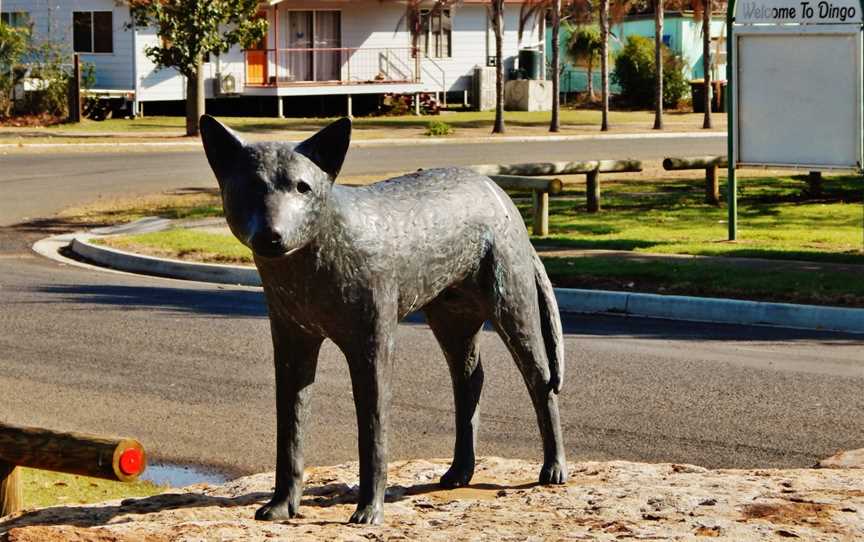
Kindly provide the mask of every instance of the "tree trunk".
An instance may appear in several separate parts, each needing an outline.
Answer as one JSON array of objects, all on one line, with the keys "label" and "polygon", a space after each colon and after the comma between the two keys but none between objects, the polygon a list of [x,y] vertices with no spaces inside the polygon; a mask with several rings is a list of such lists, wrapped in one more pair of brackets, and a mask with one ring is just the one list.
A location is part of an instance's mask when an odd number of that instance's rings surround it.
[{"label": "tree trunk", "polygon": [[608,54],[609,24],[608,12],[609,8],[609,0],[601,0],[600,5],[601,48],[601,90],[602,112],[601,131],[608,131],[609,127],[608,123],[609,101],[609,77]]},{"label": "tree trunk", "polygon": [[494,125],[492,133],[504,133],[505,130],[503,114],[504,110],[504,77],[503,54],[503,34],[504,26],[503,15],[504,5],[503,0],[493,0],[492,6],[493,16],[493,30],[495,35],[496,55],[496,109]]},{"label": "tree trunk", "polygon": [[560,120],[559,116],[560,110],[560,45],[559,40],[561,0],[553,0],[552,5],[552,68],[552,88],[553,92],[552,101],[552,111],[549,132],[560,132]]},{"label": "tree trunk", "polygon": [[663,0],[656,0],[655,3],[655,117],[653,129],[659,130],[663,129],[663,57],[662,53],[663,41],[663,27],[664,9]]},{"label": "tree trunk", "polygon": [[589,99],[592,103],[596,98],[594,89],[593,84],[593,51],[589,56],[587,67],[587,75],[588,79],[587,84],[587,88]]},{"label": "tree trunk", "polygon": [[712,120],[711,109],[712,104],[711,63],[711,32],[710,28],[712,8],[712,0],[704,0],[703,21],[703,43],[704,103],[705,109],[704,114],[703,129],[712,129]]},{"label": "tree trunk", "polygon": [[205,99],[203,63],[199,60],[196,65],[195,72],[192,76],[187,76],[186,81],[187,85],[186,106],[186,136],[199,136],[199,119],[205,112]]}]

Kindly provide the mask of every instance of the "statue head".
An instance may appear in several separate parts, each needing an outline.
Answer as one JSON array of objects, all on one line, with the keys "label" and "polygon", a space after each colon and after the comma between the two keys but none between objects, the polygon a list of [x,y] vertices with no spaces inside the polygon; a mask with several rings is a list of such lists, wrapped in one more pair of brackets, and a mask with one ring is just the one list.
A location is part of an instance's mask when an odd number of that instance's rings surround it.
[{"label": "statue head", "polygon": [[220,187],[225,217],[231,230],[237,238],[257,255],[269,258],[285,256],[305,246],[317,235],[321,216],[325,210],[332,185],[341,170],[350,142],[351,122],[347,117],[336,121],[298,145],[271,142],[247,144],[233,131],[208,115],[202,115],[200,122],[201,135],[206,155]]}]

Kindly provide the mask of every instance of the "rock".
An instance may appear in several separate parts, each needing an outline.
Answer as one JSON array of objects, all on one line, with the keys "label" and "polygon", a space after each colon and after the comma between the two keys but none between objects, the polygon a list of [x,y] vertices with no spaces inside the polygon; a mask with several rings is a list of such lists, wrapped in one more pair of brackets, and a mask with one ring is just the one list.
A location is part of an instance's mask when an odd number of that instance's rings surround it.
[{"label": "rock", "polygon": [[[16,542],[73,540],[84,542],[130,541],[267,540],[494,540],[499,539],[538,540],[699,539],[703,537],[734,541],[765,541],[786,539],[847,541],[864,540],[864,469],[710,470],[691,466],[613,462],[589,462],[570,464],[571,479],[565,486],[536,486],[540,464],[499,458],[481,458],[471,486],[448,490],[438,488],[436,481],[447,468],[447,460],[400,461],[390,465],[385,522],[379,526],[346,525],[353,510],[358,480],[356,463],[306,469],[307,487],[297,519],[279,523],[255,522],[254,510],[269,499],[273,485],[273,473],[252,475],[217,486],[196,486],[151,497],[80,506],[61,506],[24,512],[0,522],[0,541]],[[794,487],[794,496],[782,492]]]},{"label": "rock", "polygon": [[864,448],[855,450],[842,451],[828,458],[824,459],[817,464],[818,468],[842,469],[847,468],[864,469]]}]

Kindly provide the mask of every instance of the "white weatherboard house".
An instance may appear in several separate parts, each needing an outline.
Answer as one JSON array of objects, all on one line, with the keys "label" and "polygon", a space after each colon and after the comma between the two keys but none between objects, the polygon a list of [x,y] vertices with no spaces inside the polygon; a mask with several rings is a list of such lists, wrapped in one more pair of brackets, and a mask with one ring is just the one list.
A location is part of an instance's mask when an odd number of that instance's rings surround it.
[{"label": "white weatherboard house", "polygon": [[[423,32],[419,40],[420,56],[413,54],[410,33],[403,19],[407,3],[399,0],[272,0],[261,2],[261,12],[270,22],[267,38],[250,51],[236,47],[224,55],[211,55],[205,67],[208,98],[235,95],[254,96],[272,101],[274,113],[282,110],[280,97],[322,95],[345,97],[358,94],[456,92],[471,90],[474,67],[489,65],[494,58],[494,39],[487,10],[488,1],[466,0],[439,12],[422,11]],[[144,53],[145,46],[159,43],[153,28],[132,28],[128,7],[118,0],[0,0],[5,20],[32,24],[36,39],[51,39],[81,54],[81,60],[95,66],[96,89],[132,94],[136,103],[185,99],[184,77],[172,69],[158,70]],[[530,22],[519,43],[517,36],[520,2],[512,1],[505,8],[504,68],[511,68],[520,48],[543,48],[545,27],[541,17]]]}]

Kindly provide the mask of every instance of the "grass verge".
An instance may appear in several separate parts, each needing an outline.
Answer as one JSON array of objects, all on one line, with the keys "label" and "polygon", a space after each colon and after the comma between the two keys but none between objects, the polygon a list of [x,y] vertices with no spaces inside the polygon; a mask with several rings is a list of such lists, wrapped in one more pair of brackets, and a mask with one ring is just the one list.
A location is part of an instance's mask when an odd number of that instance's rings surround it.
[{"label": "grass verge", "polygon": [[[550,199],[550,236],[543,239],[542,244],[579,249],[599,249],[670,254],[734,257],[744,257],[863,264],[864,210],[862,206],[864,179],[857,176],[826,177],[822,194],[817,197],[808,196],[803,178],[794,176],[741,178],[739,201],[739,241],[727,242],[727,209],[703,203],[702,180],[681,178],[659,181],[611,176],[603,181],[603,212],[591,214],[585,211],[584,181],[580,178],[560,197]],[[530,202],[523,199],[517,203],[526,220],[530,222]]]},{"label": "grass verge", "polygon": [[[577,287],[864,307],[864,284],[858,279],[858,271],[829,264],[863,264],[862,231],[864,182],[856,176],[826,177],[821,196],[809,195],[803,178],[792,176],[742,177],[740,200],[740,242],[727,243],[726,209],[703,203],[702,179],[671,176],[663,180],[646,179],[644,175],[609,175],[603,179],[603,213],[591,214],[584,211],[584,178],[576,177],[562,196],[552,198],[550,221],[551,236],[534,240],[545,248],[544,260],[557,286]],[[250,252],[229,234],[202,230],[173,230],[162,232],[105,239],[104,244],[124,250],[192,260],[249,265],[252,261]],[[93,221],[100,215],[116,222],[119,218],[158,214],[175,218],[219,215],[220,209],[216,192],[172,194],[132,202],[78,210],[78,215]],[[619,250],[635,256],[642,253],[723,257],[719,259],[667,259],[628,257],[611,258],[595,252],[590,259],[572,253],[594,249]],[[512,194],[526,221],[530,223],[530,204],[523,194]],[[740,258],[753,257],[781,262],[766,266],[754,264]],[[783,259],[819,262],[824,265],[783,264]]]},{"label": "grass verge", "polygon": [[150,496],[164,492],[168,488],[144,481],[132,483],[123,483],[75,475],[23,468],[21,473],[23,490],[23,500],[25,508],[45,507],[60,505],[88,504],[118,499]]}]

